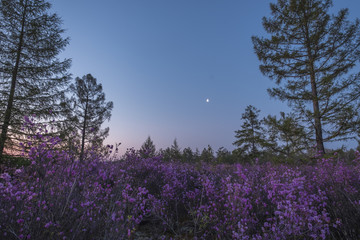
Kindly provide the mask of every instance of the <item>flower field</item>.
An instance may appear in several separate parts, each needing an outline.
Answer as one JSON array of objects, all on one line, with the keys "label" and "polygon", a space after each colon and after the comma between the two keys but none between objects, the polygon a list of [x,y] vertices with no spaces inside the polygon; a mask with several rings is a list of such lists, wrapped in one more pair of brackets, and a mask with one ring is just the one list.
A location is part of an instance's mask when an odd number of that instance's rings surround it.
[{"label": "flower field", "polygon": [[350,164],[334,159],[319,159],[316,164],[300,166],[274,165],[269,163],[254,165],[223,165],[189,164],[162,161],[161,156],[142,160],[136,151],[128,151],[121,161],[104,161],[94,156],[83,162],[76,161],[65,151],[56,150],[60,140],[53,138],[39,136],[43,142],[32,147],[29,153],[30,165],[18,169],[8,168],[0,175],[0,239],[357,239],[360,235],[359,225],[360,219],[360,156]]}]

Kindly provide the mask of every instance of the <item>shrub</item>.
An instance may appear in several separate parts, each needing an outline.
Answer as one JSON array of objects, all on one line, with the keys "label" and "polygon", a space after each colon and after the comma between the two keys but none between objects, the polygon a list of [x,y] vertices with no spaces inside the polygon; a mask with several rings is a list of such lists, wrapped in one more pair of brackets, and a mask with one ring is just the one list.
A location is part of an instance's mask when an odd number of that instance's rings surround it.
[{"label": "shrub", "polygon": [[246,166],[240,164],[234,165],[197,165],[162,161],[161,156],[144,159],[139,156],[135,150],[129,150],[121,161],[106,161],[95,154],[85,162],[75,161],[69,153],[58,148],[59,139],[38,134],[35,145],[29,142],[24,144],[31,147],[28,156],[31,165],[14,168],[7,168],[0,178],[0,234],[3,239],[135,239],[146,236],[158,239],[182,239],[186,238],[209,239],[356,239],[360,234],[358,226],[360,219],[360,158],[357,152],[357,158],[350,164],[335,158],[320,159],[313,165],[292,166],[281,164],[274,165],[269,163]]}]

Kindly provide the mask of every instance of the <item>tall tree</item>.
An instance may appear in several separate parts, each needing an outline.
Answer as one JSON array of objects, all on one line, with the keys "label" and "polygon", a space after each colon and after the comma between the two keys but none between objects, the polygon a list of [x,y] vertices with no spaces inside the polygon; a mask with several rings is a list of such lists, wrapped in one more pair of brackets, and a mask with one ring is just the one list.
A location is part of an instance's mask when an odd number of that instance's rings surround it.
[{"label": "tall tree", "polygon": [[38,117],[43,119],[48,117],[52,108],[54,111],[59,104],[58,100],[64,92],[69,80],[69,75],[67,71],[71,62],[68,58],[61,62],[57,57],[69,42],[68,38],[63,38],[62,35],[64,31],[61,27],[61,19],[55,14],[49,12],[51,4],[43,0],[1,0],[0,5],[0,97],[1,106],[0,108],[1,114],[0,159],[1,160],[6,142],[24,134],[21,129],[23,123],[24,115],[30,115],[34,114]]},{"label": "tall tree", "polygon": [[270,36],[266,38],[253,36],[252,40],[256,54],[261,62],[260,69],[263,74],[276,81],[278,87],[267,90],[270,95],[283,101],[288,101],[298,114],[308,121],[308,125],[315,130],[315,138],[318,151],[325,153],[324,142],[347,139],[351,137],[355,127],[359,124],[357,116],[359,112],[360,82],[360,73],[350,71],[360,59],[360,35],[358,18],[354,23],[347,20],[348,9],[341,9],[337,15],[330,15],[328,11],[332,4],[332,0],[279,0],[275,3],[270,4],[272,17],[263,17],[263,27]]},{"label": "tall tree", "polygon": [[262,122],[259,118],[260,109],[259,111],[255,106],[250,105],[246,107],[245,111],[242,116],[243,123],[240,130],[235,131],[235,136],[237,139],[233,144],[238,147],[237,153],[241,155],[247,155],[252,158],[259,156],[259,149],[262,148],[264,141]]},{"label": "tall tree", "polygon": [[70,88],[74,95],[71,101],[75,102],[75,106],[71,114],[70,118],[74,119],[73,123],[79,132],[79,134],[81,141],[80,160],[84,160],[84,155],[85,145],[89,144],[89,147],[100,147],[102,144],[104,139],[108,136],[109,128],[100,129],[105,120],[110,120],[113,103],[105,101],[105,95],[103,92],[101,84],[97,84],[97,80],[90,73],[81,78],[77,77],[75,80],[75,84],[71,84]]}]

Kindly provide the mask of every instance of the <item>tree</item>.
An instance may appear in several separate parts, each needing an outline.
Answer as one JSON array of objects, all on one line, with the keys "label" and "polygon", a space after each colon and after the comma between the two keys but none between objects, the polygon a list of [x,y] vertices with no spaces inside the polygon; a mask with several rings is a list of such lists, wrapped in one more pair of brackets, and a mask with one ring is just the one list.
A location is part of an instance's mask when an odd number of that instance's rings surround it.
[{"label": "tree", "polygon": [[148,137],[144,143],[143,143],[139,152],[140,152],[140,156],[143,158],[148,158],[155,157],[156,148],[153,142],[150,137],[149,135]]},{"label": "tree", "polygon": [[240,130],[235,131],[235,136],[237,139],[233,144],[238,147],[237,152],[238,154],[243,155],[245,154],[252,158],[259,157],[259,149],[262,148],[264,141],[262,121],[258,119],[260,110],[251,105],[246,107],[245,111],[242,116],[243,123]]},{"label": "tree", "polygon": [[310,144],[308,138],[308,134],[305,129],[300,123],[299,119],[298,119],[292,114],[285,114],[284,112],[280,112],[280,117],[278,120],[276,116],[269,115],[262,121],[267,128],[268,135],[266,140],[264,146],[271,151],[284,156],[290,158],[303,153],[310,148]]},{"label": "tree", "polygon": [[341,9],[336,16],[328,13],[332,0],[278,0],[276,4],[270,4],[272,18],[263,17],[263,27],[270,36],[266,38],[253,36],[252,40],[256,54],[261,62],[260,69],[263,74],[276,81],[277,87],[267,90],[271,96],[287,102],[294,108],[296,113],[308,122],[308,126],[314,129],[316,143],[318,152],[325,153],[324,142],[342,140],[352,138],[353,132],[359,125],[358,116],[359,112],[360,82],[360,73],[350,74],[352,69],[360,59],[360,35],[358,18],[354,23],[347,21],[348,9]]},{"label": "tree", "polygon": [[172,143],[171,147],[168,147],[164,150],[162,150],[160,151],[163,158],[163,160],[168,161],[180,161],[182,158],[181,150],[180,147],[179,147],[176,139],[174,139],[173,144]]},{"label": "tree", "polygon": [[200,157],[200,161],[206,162],[209,163],[214,163],[215,158],[214,156],[214,152],[211,146],[209,144],[208,147],[203,149],[203,151],[201,153]]},{"label": "tree", "polygon": [[80,161],[84,160],[84,154],[85,144],[93,148],[100,147],[102,144],[104,139],[108,136],[109,128],[106,128],[102,130],[100,128],[102,124],[106,120],[110,120],[113,103],[105,101],[105,95],[103,92],[101,84],[97,84],[97,80],[90,73],[81,78],[77,77],[75,80],[75,84],[71,84],[70,89],[74,95],[71,100],[74,104],[74,108],[69,118],[74,119],[73,124],[79,133],[81,140]]},{"label": "tree", "polygon": [[225,148],[224,147],[220,147],[217,151],[216,153],[216,157],[217,163],[226,163],[230,164],[234,163],[234,159],[231,152]]},{"label": "tree", "polygon": [[182,161],[185,162],[194,163],[196,161],[196,157],[191,148],[189,147],[185,148],[184,148],[182,152]]},{"label": "tree", "polygon": [[57,114],[58,100],[67,87],[70,76],[67,71],[71,62],[68,58],[61,62],[57,57],[69,42],[69,38],[63,38],[62,35],[64,31],[61,27],[61,19],[55,14],[49,12],[51,4],[43,0],[2,0],[0,4],[0,97],[1,125],[0,148],[0,163],[2,158],[5,145],[9,146],[8,142],[24,135],[21,129],[23,123],[24,115],[30,116],[34,114],[41,119],[47,119],[52,109],[52,115]]},{"label": "tree", "polygon": [[179,146],[178,147],[177,139],[175,138],[172,145],[171,146],[171,159],[174,161],[180,161],[182,157],[181,152],[181,150]]}]

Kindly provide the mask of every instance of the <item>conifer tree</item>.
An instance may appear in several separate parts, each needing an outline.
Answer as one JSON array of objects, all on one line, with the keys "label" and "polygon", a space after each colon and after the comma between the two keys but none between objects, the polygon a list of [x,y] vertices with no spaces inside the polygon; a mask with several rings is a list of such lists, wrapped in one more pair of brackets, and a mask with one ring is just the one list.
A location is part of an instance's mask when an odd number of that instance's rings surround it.
[{"label": "conifer tree", "polygon": [[215,158],[214,156],[214,152],[211,146],[209,144],[208,147],[203,149],[203,151],[201,153],[200,157],[200,161],[206,162],[209,163],[214,163]]},{"label": "conifer tree", "polygon": [[153,142],[150,137],[149,135],[148,137],[144,143],[142,145],[140,151],[140,156],[143,158],[150,158],[155,156],[156,148]]},{"label": "conifer tree", "polygon": [[280,116],[279,120],[276,116],[269,115],[262,120],[266,128],[267,137],[264,146],[272,152],[290,158],[300,154],[305,153],[305,151],[310,149],[310,142],[308,138],[308,134],[305,129],[300,123],[300,120],[293,115],[295,114],[285,114],[284,112],[280,112]]},{"label": "conifer tree", "polygon": [[183,162],[187,162],[194,163],[196,161],[196,157],[191,148],[189,147],[185,148],[184,148],[182,152],[182,160]]},{"label": "conifer tree", "polygon": [[101,125],[107,120],[110,120],[113,103],[105,101],[105,95],[103,92],[102,85],[97,83],[97,80],[90,73],[81,78],[77,77],[74,84],[71,85],[70,88],[74,95],[71,100],[71,101],[75,103],[74,108],[69,118],[73,120],[73,125],[77,130],[79,134],[81,147],[80,152],[80,160],[84,160],[85,146],[86,144],[90,148],[97,148],[101,147],[104,139],[108,136],[109,128],[101,129]]},{"label": "conifer tree", "polygon": [[176,161],[181,161],[182,157],[181,150],[179,146],[178,145],[176,138],[175,138],[171,147],[168,147],[164,150],[160,150],[160,152],[162,156],[163,160],[168,161],[173,161],[178,162]]},{"label": "conifer tree", "polygon": [[270,3],[271,17],[263,17],[263,27],[270,36],[262,37],[253,36],[252,40],[256,54],[261,62],[260,69],[264,75],[275,81],[278,87],[267,90],[271,96],[287,102],[302,119],[308,121],[308,127],[314,129],[316,145],[319,152],[325,153],[324,142],[348,139],[353,137],[354,129],[359,127],[360,72],[351,71],[360,59],[360,23],[358,19],[353,22],[348,21],[348,9],[342,9],[336,15],[332,15],[328,12],[332,4],[332,0],[278,0],[277,3]]},{"label": "conifer tree", "polygon": [[260,111],[255,106],[250,105],[246,107],[245,111],[242,116],[243,123],[240,130],[235,131],[235,136],[237,139],[233,144],[238,147],[236,152],[241,155],[247,155],[252,158],[257,157],[264,143],[263,129],[261,120],[259,120],[259,115]]},{"label": "conifer tree", "polygon": [[63,38],[62,35],[64,31],[61,27],[61,19],[55,14],[49,12],[51,5],[47,1],[41,0],[1,0],[0,5],[0,109],[1,128],[0,145],[0,163],[2,158],[5,145],[10,147],[17,138],[21,138],[25,134],[21,129],[23,123],[24,116],[36,115],[36,117],[44,120],[48,118],[50,114],[54,115],[58,114],[59,98],[63,95],[69,80],[69,75],[67,71],[71,62],[68,58],[62,61],[57,58],[59,54],[69,42],[69,38]]}]

